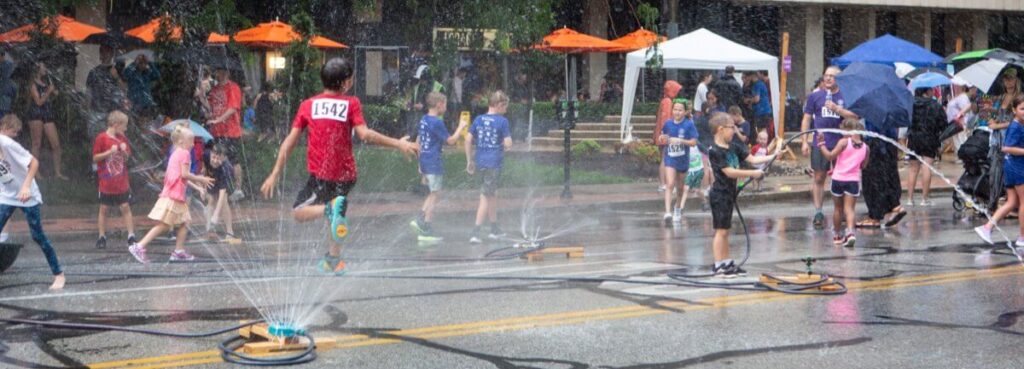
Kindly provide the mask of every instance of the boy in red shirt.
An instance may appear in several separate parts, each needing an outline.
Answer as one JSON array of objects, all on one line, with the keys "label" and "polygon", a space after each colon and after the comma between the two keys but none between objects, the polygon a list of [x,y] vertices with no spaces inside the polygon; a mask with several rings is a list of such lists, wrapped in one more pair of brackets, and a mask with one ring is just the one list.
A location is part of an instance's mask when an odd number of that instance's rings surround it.
[{"label": "boy in red shirt", "polygon": [[107,129],[96,136],[93,147],[93,160],[97,167],[100,207],[97,221],[99,236],[95,247],[102,249],[106,247],[106,220],[108,211],[111,206],[119,207],[128,230],[127,244],[136,242],[134,231],[133,218],[130,206],[131,192],[127,165],[127,161],[131,154],[131,148],[124,133],[128,124],[128,115],[118,110],[112,110],[107,117]]},{"label": "boy in red shirt", "polygon": [[346,214],[348,193],[356,183],[357,170],[352,148],[352,130],[364,142],[395,148],[407,155],[416,155],[420,148],[406,137],[396,139],[385,136],[367,127],[362,114],[360,99],[346,94],[353,84],[353,68],[347,60],[340,58],[332,58],[323,65],[320,73],[324,91],[320,94],[304,100],[296,113],[291,130],[283,142],[273,169],[261,186],[261,192],[265,198],[272,198],[276,182],[289,156],[301,137],[303,130],[308,130],[307,167],[310,176],[305,187],[300,191],[293,208],[293,217],[298,221],[303,222],[326,218],[330,225],[331,246],[329,252],[317,265],[318,269],[325,274],[341,275],[345,273],[345,264],[340,255],[341,250],[340,243],[348,234]]}]

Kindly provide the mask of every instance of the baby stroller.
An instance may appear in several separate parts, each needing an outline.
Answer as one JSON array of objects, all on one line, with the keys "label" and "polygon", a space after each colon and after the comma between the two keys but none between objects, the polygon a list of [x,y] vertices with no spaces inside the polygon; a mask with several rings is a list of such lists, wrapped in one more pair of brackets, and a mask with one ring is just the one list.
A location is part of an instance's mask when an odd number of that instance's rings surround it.
[{"label": "baby stroller", "polygon": [[[964,170],[957,183],[962,191],[973,198],[967,199],[962,198],[958,192],[953,192],[953,208],[959,212],[965,210],[968,202],[975,204],[988,204],[990,199],[990,184],[991,173],[989,153],[989,140],[990,134],[987,130],[977,129],[971,135],[961,146],[957,153],[958,157],[962,162]],[[1000,197],[1003,193],[998,193],[994,196]]]}]

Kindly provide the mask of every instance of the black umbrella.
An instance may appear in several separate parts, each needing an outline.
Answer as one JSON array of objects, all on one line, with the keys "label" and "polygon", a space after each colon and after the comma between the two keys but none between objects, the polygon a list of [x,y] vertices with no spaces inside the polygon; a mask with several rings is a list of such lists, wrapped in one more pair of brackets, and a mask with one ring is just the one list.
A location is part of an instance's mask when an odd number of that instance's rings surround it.
[{"label": "black umbrella", "polygon": [[143,46],[146,42],[136,37],[127,35],[120,33],[103,32],[90,35],[83,40],[83,43],[92,44],[96,44],[110,47],[116,49],[124,49]]}]

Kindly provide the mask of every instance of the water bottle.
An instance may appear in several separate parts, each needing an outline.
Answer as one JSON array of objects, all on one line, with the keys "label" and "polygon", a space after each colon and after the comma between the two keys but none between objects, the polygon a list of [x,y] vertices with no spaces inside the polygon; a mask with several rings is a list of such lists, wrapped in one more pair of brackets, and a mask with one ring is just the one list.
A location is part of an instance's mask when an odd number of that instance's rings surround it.
[{"label": "water bottle", "polygon": [[833,96],[831,91],[830,90],[826,90],[826,95],[825,100],[829,102],[833,101]]}]

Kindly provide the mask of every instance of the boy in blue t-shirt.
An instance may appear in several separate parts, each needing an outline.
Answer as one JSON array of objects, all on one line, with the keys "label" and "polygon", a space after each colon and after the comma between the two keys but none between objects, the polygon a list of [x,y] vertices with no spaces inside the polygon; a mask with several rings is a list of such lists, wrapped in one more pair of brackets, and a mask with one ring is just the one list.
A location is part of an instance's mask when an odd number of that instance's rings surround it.
[{"label": "boy in blue t-shirt", "polygon": [[[663,159],[666,171],[666,191],[664,192],[665,206],[664,220],[677,222],[681,221],[681,209],[682,203],[681,198],[685,192],[683,187],[684,181],[680,178],[688,173],[689,165],[689,148],[697,144],[698,133],[691,117],[690,103],[685,100],[677,100],[672,107],[672,117],[664,123],[659,141],[667,145]],[[677,206],[672,207],[673,197],[675,197]]]},{"label": "boy in blue t-shirt", "polygon": [[435,242],[443,239],[435,235],[431,225],[434,209],[438,200],[443,184],[444,169],[442,155],[443,144],[452,145],[457,143],[458,135],[465,127],[466,123],[461,121],[455,131],[456,135],[449,134],[441,117],[446,113],[447,100],[445,95],[439,92],[430,92],[426,98],[428,113],[423,116],[418,126],[417,142],[421,149],[419,157],[419,170],[430,191],[424,202],[421,213],[417,219],[413,220],[410,224],[417,233],[419,241],[428,242]]},{"label": "boy in blue t-shirt", "polygon": [[486,217],[489,221],[491,230],[489,235],[490,239],[499,239],[505,235],[497,225],[497,199],[495,195],[500,180],[504,150],[510,149],[512,145],[508,120],[503,116],[508,108],[509,97],[501,91],[495,91],[488,98],[489,105],[487,114],[476,117],[468,130],[465,143],[465,149],[467,161],[467,172],[472,175],[479,170],[482,183],[480,201],[476,217],[473,233],[470,239],[470,243],[482,243],[480,229]]}]

